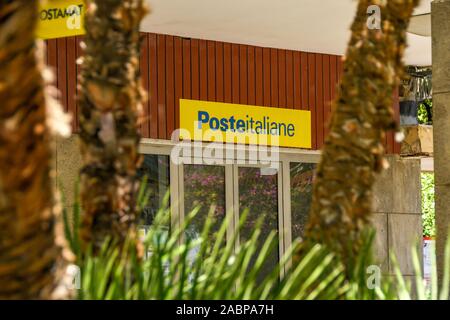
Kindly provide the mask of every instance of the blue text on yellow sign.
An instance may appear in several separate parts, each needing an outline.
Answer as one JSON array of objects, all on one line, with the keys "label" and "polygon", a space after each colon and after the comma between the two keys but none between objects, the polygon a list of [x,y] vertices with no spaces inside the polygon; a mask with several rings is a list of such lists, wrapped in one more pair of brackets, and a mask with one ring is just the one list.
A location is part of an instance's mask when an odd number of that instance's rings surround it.
[{"label": "blue text on yellow sign", "polygon": [[311,148],[311,111],[243,105],[180,99],[180,139],[216,142],[239,143],[300,148]]}]

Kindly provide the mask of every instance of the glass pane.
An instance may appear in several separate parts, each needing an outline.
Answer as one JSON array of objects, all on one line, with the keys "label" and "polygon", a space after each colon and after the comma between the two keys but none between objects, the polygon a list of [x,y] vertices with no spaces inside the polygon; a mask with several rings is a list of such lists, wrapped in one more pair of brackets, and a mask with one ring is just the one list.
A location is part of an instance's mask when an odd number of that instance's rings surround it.
[{"label": "glass pane", "polygon": [[[260,217],[264,214],[264,219],[261,228],[261,233],[258,244],[260,249],[266,240],[270,232],[274,230],[278,233],[278,175],[279,174],[258,168],[244,167],[239,169],[239,210],[241,215],[246,210],[248,210],[247,220],[240,232],[241,241],[244,242],[250,238],[257,222]],[[260,279],[272,272],[279,260],[278,244],[265,263],[258,277]],[[251,266],[255,263],[256,255],[250,265]],[[260,173],[272,173],[266,175]]]},{"label": "glass pane", "polygon": [[290,166],[291,194],[291,204],[292,218],[291,222],[292,226],[292,236],[293,240],[297,238],[302,237],[309,213],[311,205],[312,195],[312,185],[315,172],[316,164],[306,163],[291,163]]},{"label": "glass pane", "polygon": [[185,217],[193,210],[199,206],[200,209],[196,216],[185,232],[188,239],[195,239],[199,237],[203,229],[205,221],[212,206],[215,206],[214,217],[214,222],[209,235],[213,244],[214,242],[214,235],[219,229],[225,218],[225,167],[221,166],[193,165],[184,165],[184,197]]},{"label": "glass pane", "polygon": [[151,225],[155,216],[160,208],[164,206],[163,200],[169,191],[170,189],[170,172],[169,157],[164,155],[144,155],[143,163],[137,174],[139,180],[143,180],[146,175],[147,179],[147,190],[149,193],[149,198],[145,207],[141,215],[141,226],[147,227]]}]

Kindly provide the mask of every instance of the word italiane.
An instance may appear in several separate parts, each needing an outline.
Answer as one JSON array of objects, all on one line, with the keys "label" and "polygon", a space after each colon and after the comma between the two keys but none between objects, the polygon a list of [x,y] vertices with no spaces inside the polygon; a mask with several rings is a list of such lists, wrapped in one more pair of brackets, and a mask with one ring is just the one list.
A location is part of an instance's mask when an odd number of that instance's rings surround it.
[{"label": "word italiane", "polygon": [[80,16],[82,12],[84,5],[80,4],[81,5],[73,5],[68,7],[64,9],[60,8],[55,8],[45,9],[40,11],[40,20],[44,21],[49,20],[62,19],[75,16]]},{"label": "word italiane", "polygon": [[265,116],[259,120],[247,115],[246,115],[245,119],[237,119],[233,116],[226,118],[221,118],[210,116],[209,112],[205,111],[198,111],[198,129],[202,129],[204,124],[208,125],[210,129],[215,131],[219,130],[223,132],[229,132],[248,133],[262,135],[272,135],[290,137],[295,136],[295,126],[291,123],[288,124],[280,122],[271,121],[269,116]]}]

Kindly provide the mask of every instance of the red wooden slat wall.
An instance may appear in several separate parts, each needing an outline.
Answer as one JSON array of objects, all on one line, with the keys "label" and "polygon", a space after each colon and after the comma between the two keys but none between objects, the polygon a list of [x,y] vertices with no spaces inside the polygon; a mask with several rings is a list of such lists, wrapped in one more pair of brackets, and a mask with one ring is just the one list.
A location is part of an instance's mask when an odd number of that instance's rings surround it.
[{"label": "red wooden slat wall", "polygon": [[[142,49],[140,61],[142,81],[143,85],[148,92],[148,100],[144,105],[144,120],[140,127],[142,137],[158,139],[170,139],[172,133],[179,125],[179,99],[181,98],[286,108],[311,111],[313,149],[320,149],[328,132],[328,123],[332,110],[331,102],[337,94],[337,84],[343,72],[343,64],[340,56],[252,46],[195,39],[189,39],[173,36],[149,33],[142,33]],[[56,83],[61,95],[61,101],[66,111],[76,115],[78,110],[76,98],[77,77],[81,68],[75,63],[81,55],[80,36],[47,41],[46,62],[55,69]],[[386,148],[388,153],[399,153],[400,145],[394,141],[394,133],[390,132],[386,137]],[[399,120],[399,103],[397,94],[394,102],[395,118]],[[76,116],[72,122],[75,131],[79,128]]]}]

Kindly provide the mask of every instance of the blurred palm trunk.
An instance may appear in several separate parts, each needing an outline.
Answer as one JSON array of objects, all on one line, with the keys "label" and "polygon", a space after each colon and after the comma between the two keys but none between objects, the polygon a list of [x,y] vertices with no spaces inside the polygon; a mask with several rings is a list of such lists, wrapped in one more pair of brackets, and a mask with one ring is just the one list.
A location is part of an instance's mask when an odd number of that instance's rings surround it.
[{"label": "blurred palm trunk", "polygon": [[[0,232],[0,299],[47,299],[52,298],[60,278],[63,264],[60,247],[63,242],[63,234],[55,232],[56,216],[60,210],[60,206],[56,206],[53,196],[53,172],[51,166],[52,153],[51,140],[52,122],[50,118],[54,115],[62,115],[58,105],[54,103],[46,105],[45,84],[42,74],[43,68],[42,56],[38,56],[38,52],[35,40],[35,27],[38,16],[37,1],[23,0],[0,0],[0,7]],[[62,117],[59,125],[64,126]]]},{"label": "blurred palm trunk", "polygon": [[136,238],[135,222],[137,218],[135,198],[138,185],[136,178],[136,168],[141,160],[138,151],[139,140],[138,125],[141,114],[143,100],[145,96],[141,84],[139,66],[140,44],[139,25],[147,11],[143,0],[90,0],[86,16],[86,34],[84,42],[84,56],[82,62],[81,84],[79,95],[80,145],[83,162],[81,173],[81,201],[83,212],[81,231],[81,238],[84,250],[91,242],[95,253],[107,238],[112,237],[122,245],[127,237]]},{"label": "blurred palm trunk", "polygon": [[[360,0],[355,19],[351,28],[352,32],[344,63],[344,71],[330,125],[330,131],[324,145],[314,187],[312,209],[306,229],[305,238],[308,243],[323,243],[343,258],[348,268],[353,265],[363,242],[363,231],[370,226],[372,202],[372,189],[376,174],[386,167],[383,143],[388,130],[398,129],[393,117],[393,95],[404,72],[402,59],[406,45],[406,32],[410,17],[419,0],[390,0],[386,1]],[[376,23],[368,23],[368,7],[377,3],[381,14],[381,29],[376,29]]]}]

